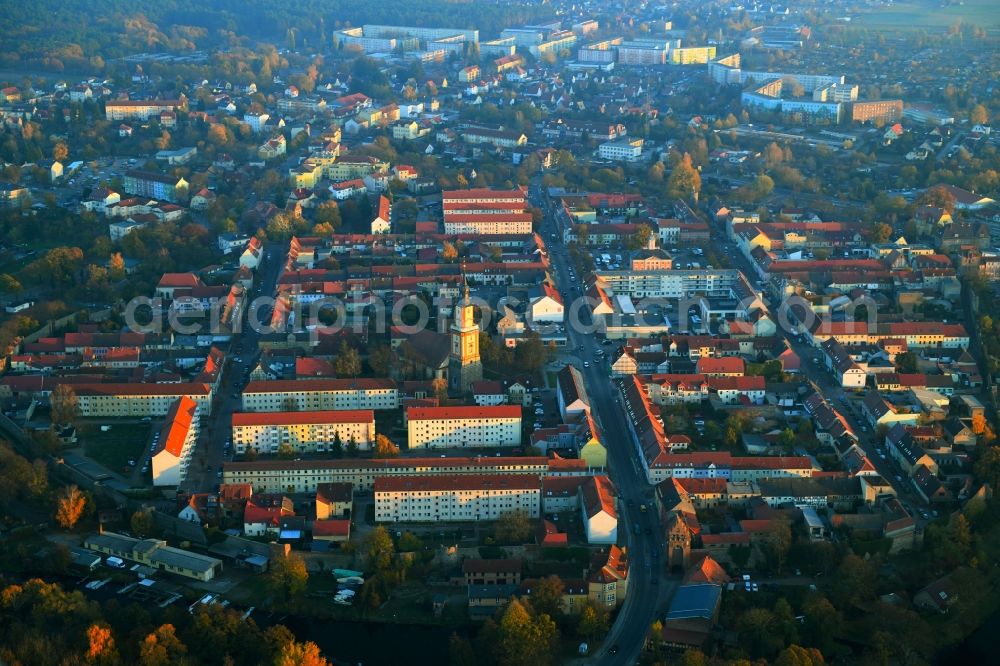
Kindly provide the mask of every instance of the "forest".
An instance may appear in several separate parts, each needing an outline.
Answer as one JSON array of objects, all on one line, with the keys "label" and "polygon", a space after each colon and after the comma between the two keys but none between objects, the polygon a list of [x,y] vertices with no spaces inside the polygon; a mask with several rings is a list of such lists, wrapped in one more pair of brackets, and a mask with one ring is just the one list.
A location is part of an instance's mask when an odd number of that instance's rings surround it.
[{"label": "forest", "polygon": [[543,4],[523,2],[475,2],[471,0],[418,0],[395,4],[371,4],[332,0],[288,0],[279,3],[256,0],[212,0],[206,4],[175,0],[125,2],[121,0],[39,0],[29,3],[6,3],[0,19],[0,40],[4,45],[0,68],[21,72],[100,71],[108,61],[136,53],[162,51],[181,53],[204,49],[233,48],[260,40],[281,43],[290,48],[330,48],[335,30],[365,23],[405,24],[479,29],[483,39],[495,36],[506,26],[543,19],[552,12]]}]

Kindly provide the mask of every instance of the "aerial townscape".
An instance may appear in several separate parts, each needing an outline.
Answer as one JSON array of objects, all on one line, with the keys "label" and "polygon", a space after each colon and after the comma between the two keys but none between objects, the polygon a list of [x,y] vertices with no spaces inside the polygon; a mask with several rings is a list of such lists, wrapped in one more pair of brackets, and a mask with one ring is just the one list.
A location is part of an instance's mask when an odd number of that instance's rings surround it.
[{"label": "aerial townscape", "polygon": [[13,665],[510,666],[919,666],[998,663],[991,636],[1000,629],[1000,395],[1000,128],[1000,15],[995,0],[804,0],[798,3],[618,0],[388,0],[374,5],[333,0],[62,0],[4,3],[0,28],[0,663]]}]

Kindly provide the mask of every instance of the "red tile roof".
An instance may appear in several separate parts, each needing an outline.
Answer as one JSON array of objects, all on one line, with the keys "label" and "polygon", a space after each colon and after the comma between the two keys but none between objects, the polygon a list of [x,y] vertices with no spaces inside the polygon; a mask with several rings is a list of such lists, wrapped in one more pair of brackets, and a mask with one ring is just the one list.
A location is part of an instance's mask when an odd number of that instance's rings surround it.
[{"label": "red tile roof", "polygon": [[419,420],[470,419],[503,418],[520,418],[522,414],[522,408],[516,405],[499,405],[495,406],[458,406],[436,407],[412,407],[407,410],[407,421]]},{"label": "red tile roof", "polygon": [[374,423],[374,412],[370,410],[322,410],[318,411],[255,412],[233,412],[232,417],[232,426],[250,426],[316,424],[333,423]]},{"label": "red tile roof", "polygon": [[500,475],[484,474],[458,475],[411,476],[377,477],[374,482],[375,493],[386,492],[415,492],[495,490],[541,490],[541,480],[536,476],[525,474],[504,474]]},{"label": "red tile roof", "polygon": [[165,417],[165,423],[162,429],[159,443],[153,455],[165,450],[175,457],[180,457],[190,430],[194,423],[198,406],[196,402],[186,396],[182,396],[172,404]]},{"label": "red tile roof", "polygon": [[348,536],[350,531],[350,519],[330,519],[328,520],[317,520],[313,522],[313,536]]}]

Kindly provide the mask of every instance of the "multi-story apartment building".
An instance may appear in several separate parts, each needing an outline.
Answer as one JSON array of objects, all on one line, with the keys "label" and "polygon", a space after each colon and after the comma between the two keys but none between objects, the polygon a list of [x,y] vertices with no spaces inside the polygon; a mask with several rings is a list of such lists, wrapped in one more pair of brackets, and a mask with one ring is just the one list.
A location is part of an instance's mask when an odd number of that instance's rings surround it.
[{"label": "multi-story apartment building", "polygon": [[513,148],[527,144],[527,137],[524,133],[516,131],[497,130],[486,128],[474,128],[462,132],[462,138],[466,143],[475,144],[486,144],[491,145],[497,148]]},{"label": "multi-story apartment building", "polygon": [[203,417],[211,414],[212,387],[205,383],[166,383],[162,384],[142,383],[92,383],[71,385],[77,397],[79,412],[82,417],[164,417],[179,398],[185,397],[195,402],[199,407],[199,415]]},{"label": "multi-story apartment building", "polygon": [[335,379],[331,380],[296,380],[252,381],[243,389],[242,400],[243,410],[249,412],[313,411],[334,410],[386,410],[399,408],[399,392],[395,381],[390,379]]},{"label": "multi-story apartment building", "polygon": [[695,47],[671,48],[668,55],[668,62],[677,65],[706,64],[716,56],[716,46],[707,46],[705,47]]},{"label": "multi-story apartment building", "polygon": [[402,476],[473,475],[524,475],[538,479],[555,476],[585,476],[590,474],[585,460],[538,457],[476,457],[472,458],[436,458],[352,459],[284,461],[279,460],[225,463],[223,471],[223,481],[227,484],[248,484],[257,492],[316,492],[317,485],[325,483],[349,483],[359,490],[371,490],[377,478]]},{"label": "multi-story apartment building", "polygon": [[623,139],[615,141],[602,143],[599,147],[599,155],[602,159],[632,162],[641,159],[643,144],[643,139]]},{"label": "multi-story apartment building", "polygon": [[376,479],[374,489],[376,522],[424,522],[489,521],[498,519],[502,514],[520,511],[533,518],[539,517],[541,498],[541,479],[524,475],[465,475],[447,476],[443,475],[433,477],[419,476],[385,477]]},{"label": "multi-story apartment building", "polygon": [[830,102],[847,103],[857,101],[859,87],[855,84],[844,84],[834,83],[827,86],[820,87],[813,91],[813,101],[820,102]]},{"label": "multi-story apartment building", "polygon": [[183,396],[175,400],[166,415],[158,443],[151,457],[151,471],[154,486],[178,486],[185,480],[194,448],[197,441],[199,430],[199,405],[189,397]]},{"label": "multi-story apartment building", "polygon": [[175,202],[179,199],[182,193],[186,193],[189,185],[187,181],[183,178],[153,172],[130,170],[125,173],[122,183],[124,191],[130,194],[149,197],[157,200]]},{"label": "multi-story apartment building", "polygon": [[615,295],[626,294],[634,298],[678,298],[691,294],[727,294],[731,291],[737,292],[737,298],[744,298],[754,293],[753,287],[747,282],[741,271],[733,269],[700,270],[663,270],[633,271],[627,270],[603,271],[599,272],[599,282]]},{"label": "multi-story apartment building", "polygon": [[851,107],[851,121],[856,122],[877,122],[890,123],[899,120],[903,117],[903,100],[855,101]]},{"label": "multi-story apartment building", "polygon": [[527,210],[527,204],[524,192],[520,190],[501,191],[480,188],[467,190],[452,190],[443,192],[442,199],[445,234],[482,234],[487,235],[510,234],[529,234],[532,230],[532,216]]},{"label": "multi-story apartment building", "polygon": [[354,441],[361,450],[369,450],[375,437],[374,411],[370,410],[323,410],[325,411],[232,413],[232,442],[237,454],[242,454],[251,449],[259,453],[277,453],[282,445],[290,446],[296,453],[326,452],[331,450],[337,436],[345,449],[350,441]]},{"label": "multi-story apartment building", "polygon": [[948,324],[936,322],[891,322],[870,327],[867,322],[839,322],[817,319],[808,333],[814,346],[820,346],[829,339],[834,338],[846,346],[865,344],[876,344],[883,340],[904,339],[909,349],[938,347],[954,349],[958,348],[967,349],[970,341],[968,332],[962,324]]},{"label": "multi-story apartment building", "polygon": [[412,407],[407,410],[408,444],[410,450],[430,448],[473,448],[515,446],[521,445],[521,407],[514,405],[488,406]]},{"label": "multi-story apartment building", "polygon": [[156,99],[154,100],[112,100],[105,103],[106,120],[111,121],[134,120],[147,120],[153,117],[158,118],[162,112],[174,112],[186,108],[186,99]]},{"label": "multi-story apartment building", "polygon": [[661,65],[667,63],[667,56],[671,43],[661,40],[638,40],[622,42],[615,47],[618,63],[622,65],[646,66]]}]

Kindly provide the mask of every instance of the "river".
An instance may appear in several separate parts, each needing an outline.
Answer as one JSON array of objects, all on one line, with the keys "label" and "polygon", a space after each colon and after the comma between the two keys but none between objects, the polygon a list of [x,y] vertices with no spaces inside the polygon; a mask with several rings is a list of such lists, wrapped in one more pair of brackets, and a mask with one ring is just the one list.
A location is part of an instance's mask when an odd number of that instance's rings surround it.
[{"label": "river", "polygon": [[446,664],[449,660],[449,639],[454,632],[471,637],[471,630],[467,627],[456,628],[422,625],[389,624],[369,622],[319,621],[285,617],[280,621],[295,634],[298,640],[310,640],[318,645],[325,656],[339,664],[371,666],[392,666],[409,663]]}]

